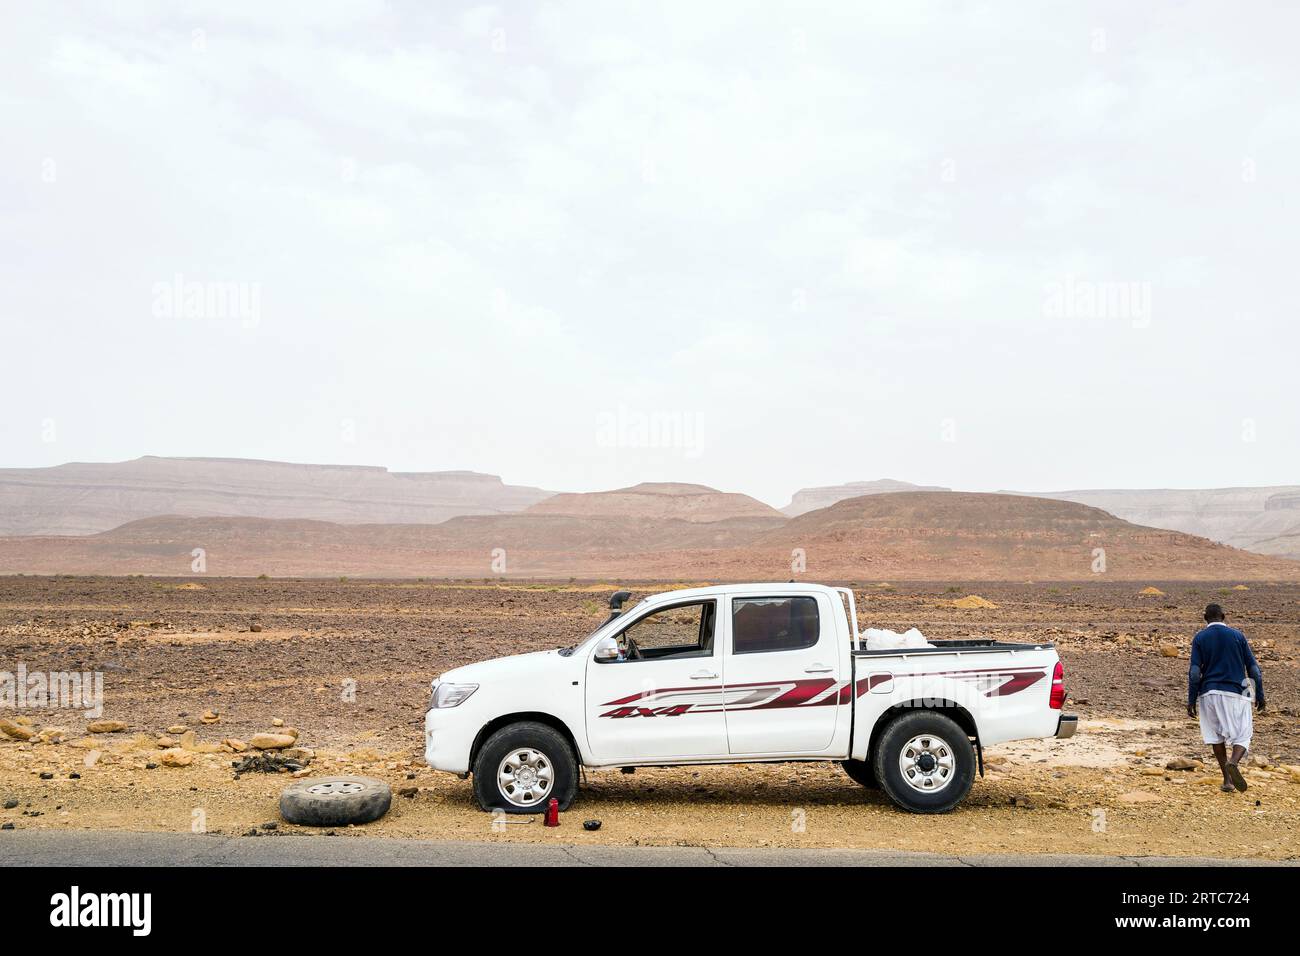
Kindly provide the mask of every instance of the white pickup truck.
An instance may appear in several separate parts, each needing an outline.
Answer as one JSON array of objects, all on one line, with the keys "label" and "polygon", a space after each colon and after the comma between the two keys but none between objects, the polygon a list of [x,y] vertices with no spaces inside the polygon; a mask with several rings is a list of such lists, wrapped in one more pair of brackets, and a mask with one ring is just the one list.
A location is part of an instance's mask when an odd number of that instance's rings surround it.
[{"label": "white pickup truck", "polygon": [[1015,739],[1071,736],[1078,718],[1061,714],[1065,699],[1062,668],[1052,644],[1008,644],[986,639],[938,641],[927,647],[880,650],[866,648],[859,633],[853,591],[845,588],[793,583],[728,585],[655,594],[622,613],[628,591],[613,595],[609,619],[575,647],[494,659],[451,670],[434,682],[425,721],[426,759],[430,767],[472,777],[476,798],[483,809],[525,813],[543,811],[554,797],[566,809],[576,794],[580,765],[592,768],[801,761],[840,761],[853,781],[880,789],[901,808],[924,813],[946,812],[963,800],[982,765],[982,747]]}]

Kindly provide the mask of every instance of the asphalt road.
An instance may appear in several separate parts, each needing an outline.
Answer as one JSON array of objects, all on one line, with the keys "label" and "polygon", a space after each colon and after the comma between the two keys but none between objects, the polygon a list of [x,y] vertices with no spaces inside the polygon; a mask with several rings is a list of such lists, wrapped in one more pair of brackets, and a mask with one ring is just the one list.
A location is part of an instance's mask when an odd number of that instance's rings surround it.
[{"label": "asphalt road", "polygon": [[6,866],[302,866],[325,865],[410,866],[980,866],[1034,865],[1058,867],[1208,865],[1231,866],[1279,865],[1247,860],[1153,857],[1110,857],[1079,855],[948,855],[880,850],[574,846],[559,836],[554,844],[440,842],[366,837],[284,836],[236,837],[210,834],[130,833],[111,831],[14,831],[0,832],[0,863]]}]

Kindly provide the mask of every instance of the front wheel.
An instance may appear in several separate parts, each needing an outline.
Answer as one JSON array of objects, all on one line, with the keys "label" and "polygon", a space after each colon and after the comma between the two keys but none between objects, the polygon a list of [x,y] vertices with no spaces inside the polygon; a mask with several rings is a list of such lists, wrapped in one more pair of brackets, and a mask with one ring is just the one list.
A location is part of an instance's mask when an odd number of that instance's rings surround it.
[{"label": "front wheel", "polygon": [[975,772],[974,752],[967,733],[950,717],[931,711],[919,711],[903,715],[890,722],[883,731],[875,761],[876,778],[883,790],[897,806],[915,813],[945,813],[964,800],[972,785]]},{"label": "front wheel", "polygon": [[568,742],[555,728],[536,722],[526,721],[509,725],[493,733],[479,751],[473,770],[475,796],[481,808],[488,811],[502,810],[508,813],[543,813],[552,798],[557,798],[560,810],[568,809],[576,793],[578,773],[576,759]]}]

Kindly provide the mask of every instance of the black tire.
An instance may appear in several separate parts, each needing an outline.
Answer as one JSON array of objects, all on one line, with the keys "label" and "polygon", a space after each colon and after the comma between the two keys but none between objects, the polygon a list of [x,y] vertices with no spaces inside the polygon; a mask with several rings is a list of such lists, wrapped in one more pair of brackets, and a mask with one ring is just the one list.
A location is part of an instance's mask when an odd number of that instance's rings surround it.
[{"label": "black tire", "polygon": [[879,785],[875,777],[873,764],[866,761],[852,759],[841,762],[841,765],[849,777],[854,781],[867,789],[878,790]]},{"label": "black tire", "polygon": [[372,778],[355,776],[304,778],[285,788],[280,797],[280,813],[287,822],[311,826],[341,826],[371,822],[383,816],[390,808],[392,796],[390,786],[383,781]]},{"label": "black tire", "polygon": [[[934,711],[915,711],[896,718],[885,727],[876,750],[875,774],[880,787],[898,807],[916,813],[946,813],[960,803],[969,792],[975,776],[975,755],[967,733],[953,719]],[[934,744],[919,753],[918,760],[924,760],[924,754],[938,755],[942,758],[951,757],[951,770],[940,778],[938,768],[928,775],[924,771],[926,764],[918,766],[916,773],[921,779],[930,776],[937,788],[932,792],[925,792],[912,785],[905,777],[900,762],[905,747],[916,738],[930,739]]]},{"label": "black tire", "polygon": [[[567,810],[576,795],[578,775],[577,761],[568,740],[554,728],[538,722],[524,721],[508,725],[494,732],[480,749],[473,766],[473,784],[475,797],[482,810],[522,814],[544,812],[551,798],[557,799],[560,810]],[[498,782],[498,772],[511,752],[532,751],[541,756],[551,775],[551,783],[545,793],[523,805],[513,800]]]}]

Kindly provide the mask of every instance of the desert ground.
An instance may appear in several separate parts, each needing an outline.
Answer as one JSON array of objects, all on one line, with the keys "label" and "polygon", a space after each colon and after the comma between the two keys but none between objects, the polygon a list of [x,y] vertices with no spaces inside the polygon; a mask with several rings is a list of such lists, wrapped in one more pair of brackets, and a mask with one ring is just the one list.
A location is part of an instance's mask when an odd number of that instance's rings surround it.
[{"label": "desert ground", "polygon": [[[417,581],[15,576],[0,578],[0,671],[102,671],[106,719],[126,722],[122,733],[88,734],[86,718],[72,711],[0,711],[52,732],[28,741],[0,737],[0,825],[7,827],[280,834],[300,830],[278,820],[276,798],[288,775],[234,771],[221,741],[273,730],[277,720],[299,731],[298,745],[311,753],[307,774],[360,773],[387,779],[398,793],[391,812],[377,823],[328,833],[477,841],[575,842],[579,844],[840,847],[980,853],[1068,853],[1294,859],[1300,855],[1300,584],[1166,581],[856,583],[860,624],[901,630],[915,625],[934,638],[980,635],[1056,643],[1064,662],[1070,704],[1084,723],[1074,739],[1011,744],[987,750],[988,769],[963,806],[943,817],[920,817],[897,812],[880,794],[859,788],[833,763],[592,772],[560,831],[519,820],[503,826],[473,806],[469,783],[431,770],[420,761],[423,712],[430,680],[442,671],[477,659],[570,644],[603,620],[608,593],[627,582]],[[1247,794],[1222,794],[1214,768],[1167,769],[1171,761],[1210,759],[1184,706],[1187,651],[1204,603],[1217,599],[1252,641],[1264,671],[1270,709],[1258,717]],[[164,766],[157,738],[169,736],[194,759],[185,767]],[[632,585],[635,595],[706,581]],[[953,602],[976,593],[996,607],[964,608]],[[576,825],[594,817],[604,824],[596,833]]]}]

